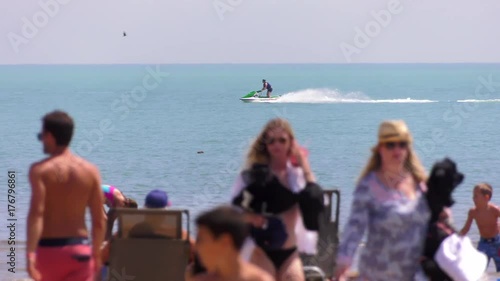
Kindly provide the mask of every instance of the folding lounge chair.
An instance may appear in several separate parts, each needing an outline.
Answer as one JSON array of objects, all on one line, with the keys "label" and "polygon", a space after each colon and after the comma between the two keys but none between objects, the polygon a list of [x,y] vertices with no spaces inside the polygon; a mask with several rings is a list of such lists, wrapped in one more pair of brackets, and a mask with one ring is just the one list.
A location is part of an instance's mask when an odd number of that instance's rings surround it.
[{"label": "folding lounge chair", "polygon": [[[184,281],[184,273],[188,263],[190,250],[189,237],[189,210],[175,209],[136,209],[118,208],[116,212],[118,223],[118,237],[112,239],[111,243],[107,281],[119,280],[170,281]],[[183,213],[186,218],[187,239],[182,238]]]},{"label": "folding lounge chair", "polygon": [[[335,261],[339,239],[338,226],[339,228],[340,196],[340,192],[337,188],[332,190],[325,190],[325,210],[320,219],[320,224],[318,246],[318,251],[317,255],[311,255],[301,254],[302,262],[304,266],[304,270],[307,281],[325,280],[325,278],[331,279],[334,273]],[[332,213],[333,195],[336,195],[335,221],[332,221]]]}]

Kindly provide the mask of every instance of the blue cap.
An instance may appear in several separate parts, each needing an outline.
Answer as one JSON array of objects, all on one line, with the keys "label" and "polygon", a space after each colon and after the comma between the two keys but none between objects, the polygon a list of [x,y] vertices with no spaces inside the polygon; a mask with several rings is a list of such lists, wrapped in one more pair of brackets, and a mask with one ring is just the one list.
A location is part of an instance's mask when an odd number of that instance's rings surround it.
[{"label": "blue cap", "polygon": [[170,205],[168,199],[167,193],[161,190],[156,189],[151,191],[150,191],[147,195],[145,199],[145,207],[150,208],[162,208],[166,207]]}]

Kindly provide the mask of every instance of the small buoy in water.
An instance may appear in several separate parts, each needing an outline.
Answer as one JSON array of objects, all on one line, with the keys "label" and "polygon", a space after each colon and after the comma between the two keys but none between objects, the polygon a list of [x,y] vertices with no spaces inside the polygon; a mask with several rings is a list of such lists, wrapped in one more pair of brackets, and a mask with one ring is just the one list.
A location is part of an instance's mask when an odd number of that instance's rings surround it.
[{"label": "small buoy in water", "polygon": [[197,153],[199,154],[203,154],[205,152],[203,151],[198,151]]}]

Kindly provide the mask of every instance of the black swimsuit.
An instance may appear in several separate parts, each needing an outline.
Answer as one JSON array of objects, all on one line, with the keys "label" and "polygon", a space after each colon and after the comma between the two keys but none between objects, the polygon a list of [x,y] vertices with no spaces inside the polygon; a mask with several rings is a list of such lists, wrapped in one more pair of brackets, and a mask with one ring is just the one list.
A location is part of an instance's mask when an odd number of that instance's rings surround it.
[{"label": "black swimsuit", "polygon": [[282,184],[279,180],[271,171],[268,165],[256,164],[250,169],[242,172],[242,177],[246,187],[233,200],[233,204],[253,213],[260,214],[267,217],[269,226],[265,229],[253,229],[252,236],[258,246],[262,248],[267,255],[278,270],[282,265],[297,249],[296,247],[285,249],[281,248],[286,241],[288,237],[285,226],[276,215],[280,214],[288,210],[297,205],[299,206],[304,225],[307,230],[318,231],[320,214],[324,211],[324,199],[322,187],[312,182],[307,182],[303,190],[298,193],[293,192]]},{"label": "black swimsuit", "polygon": [[[277,248],[276,244],[281,245],[285,243],[287,238],[286,229],[282,222],[276,222],[281,220],[274,216],[284,212],[295,206],[299,202],[298,194],[294,193],[282,184],[277,177],[271,174],[267,167],[261,166],[255,166],[252,170],[244,172],[243,177],[247,185],[237,197],[233,199],[233,204],[244,208],[255,213],[261,214],[265,216],[272,216],[268,219],[273,221],[274,228],[269,228],[269,231],[257,229],[252,232],[255,242],[267,255],[278,270],[283,264],[298,248],[294,247],[287,249]],[[275,226],[281,223],[282,226]],[[276,242],[276,239],[281,241]]]}]

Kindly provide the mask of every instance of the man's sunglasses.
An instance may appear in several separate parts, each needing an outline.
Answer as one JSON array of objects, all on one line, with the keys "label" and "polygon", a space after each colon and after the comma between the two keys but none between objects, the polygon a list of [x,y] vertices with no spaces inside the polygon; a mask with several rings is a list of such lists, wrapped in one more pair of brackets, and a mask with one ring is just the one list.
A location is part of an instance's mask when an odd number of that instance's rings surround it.
[{"label": "man's sunglasses", "polygon": [[41,133],[37,133],[37,138],[40,142],[41,141],[43,137],[43,133],[39,132]]},{"label": "man's sunglasses", "polygon": [[271,145],[275,143],[277,141],[282,144],[285,144],[288,140],[287,138],[281,137],[279,138],[269,138],[265,140],[265,143]]},{"label": "man's sunglasses", "polygon": [[388,150],[392,150],[393,149],[397,146],[402,149],[406,149],[408,146],[408,142],[402,141],[398,142],[388,142],[384,143],[384,145]]}]

